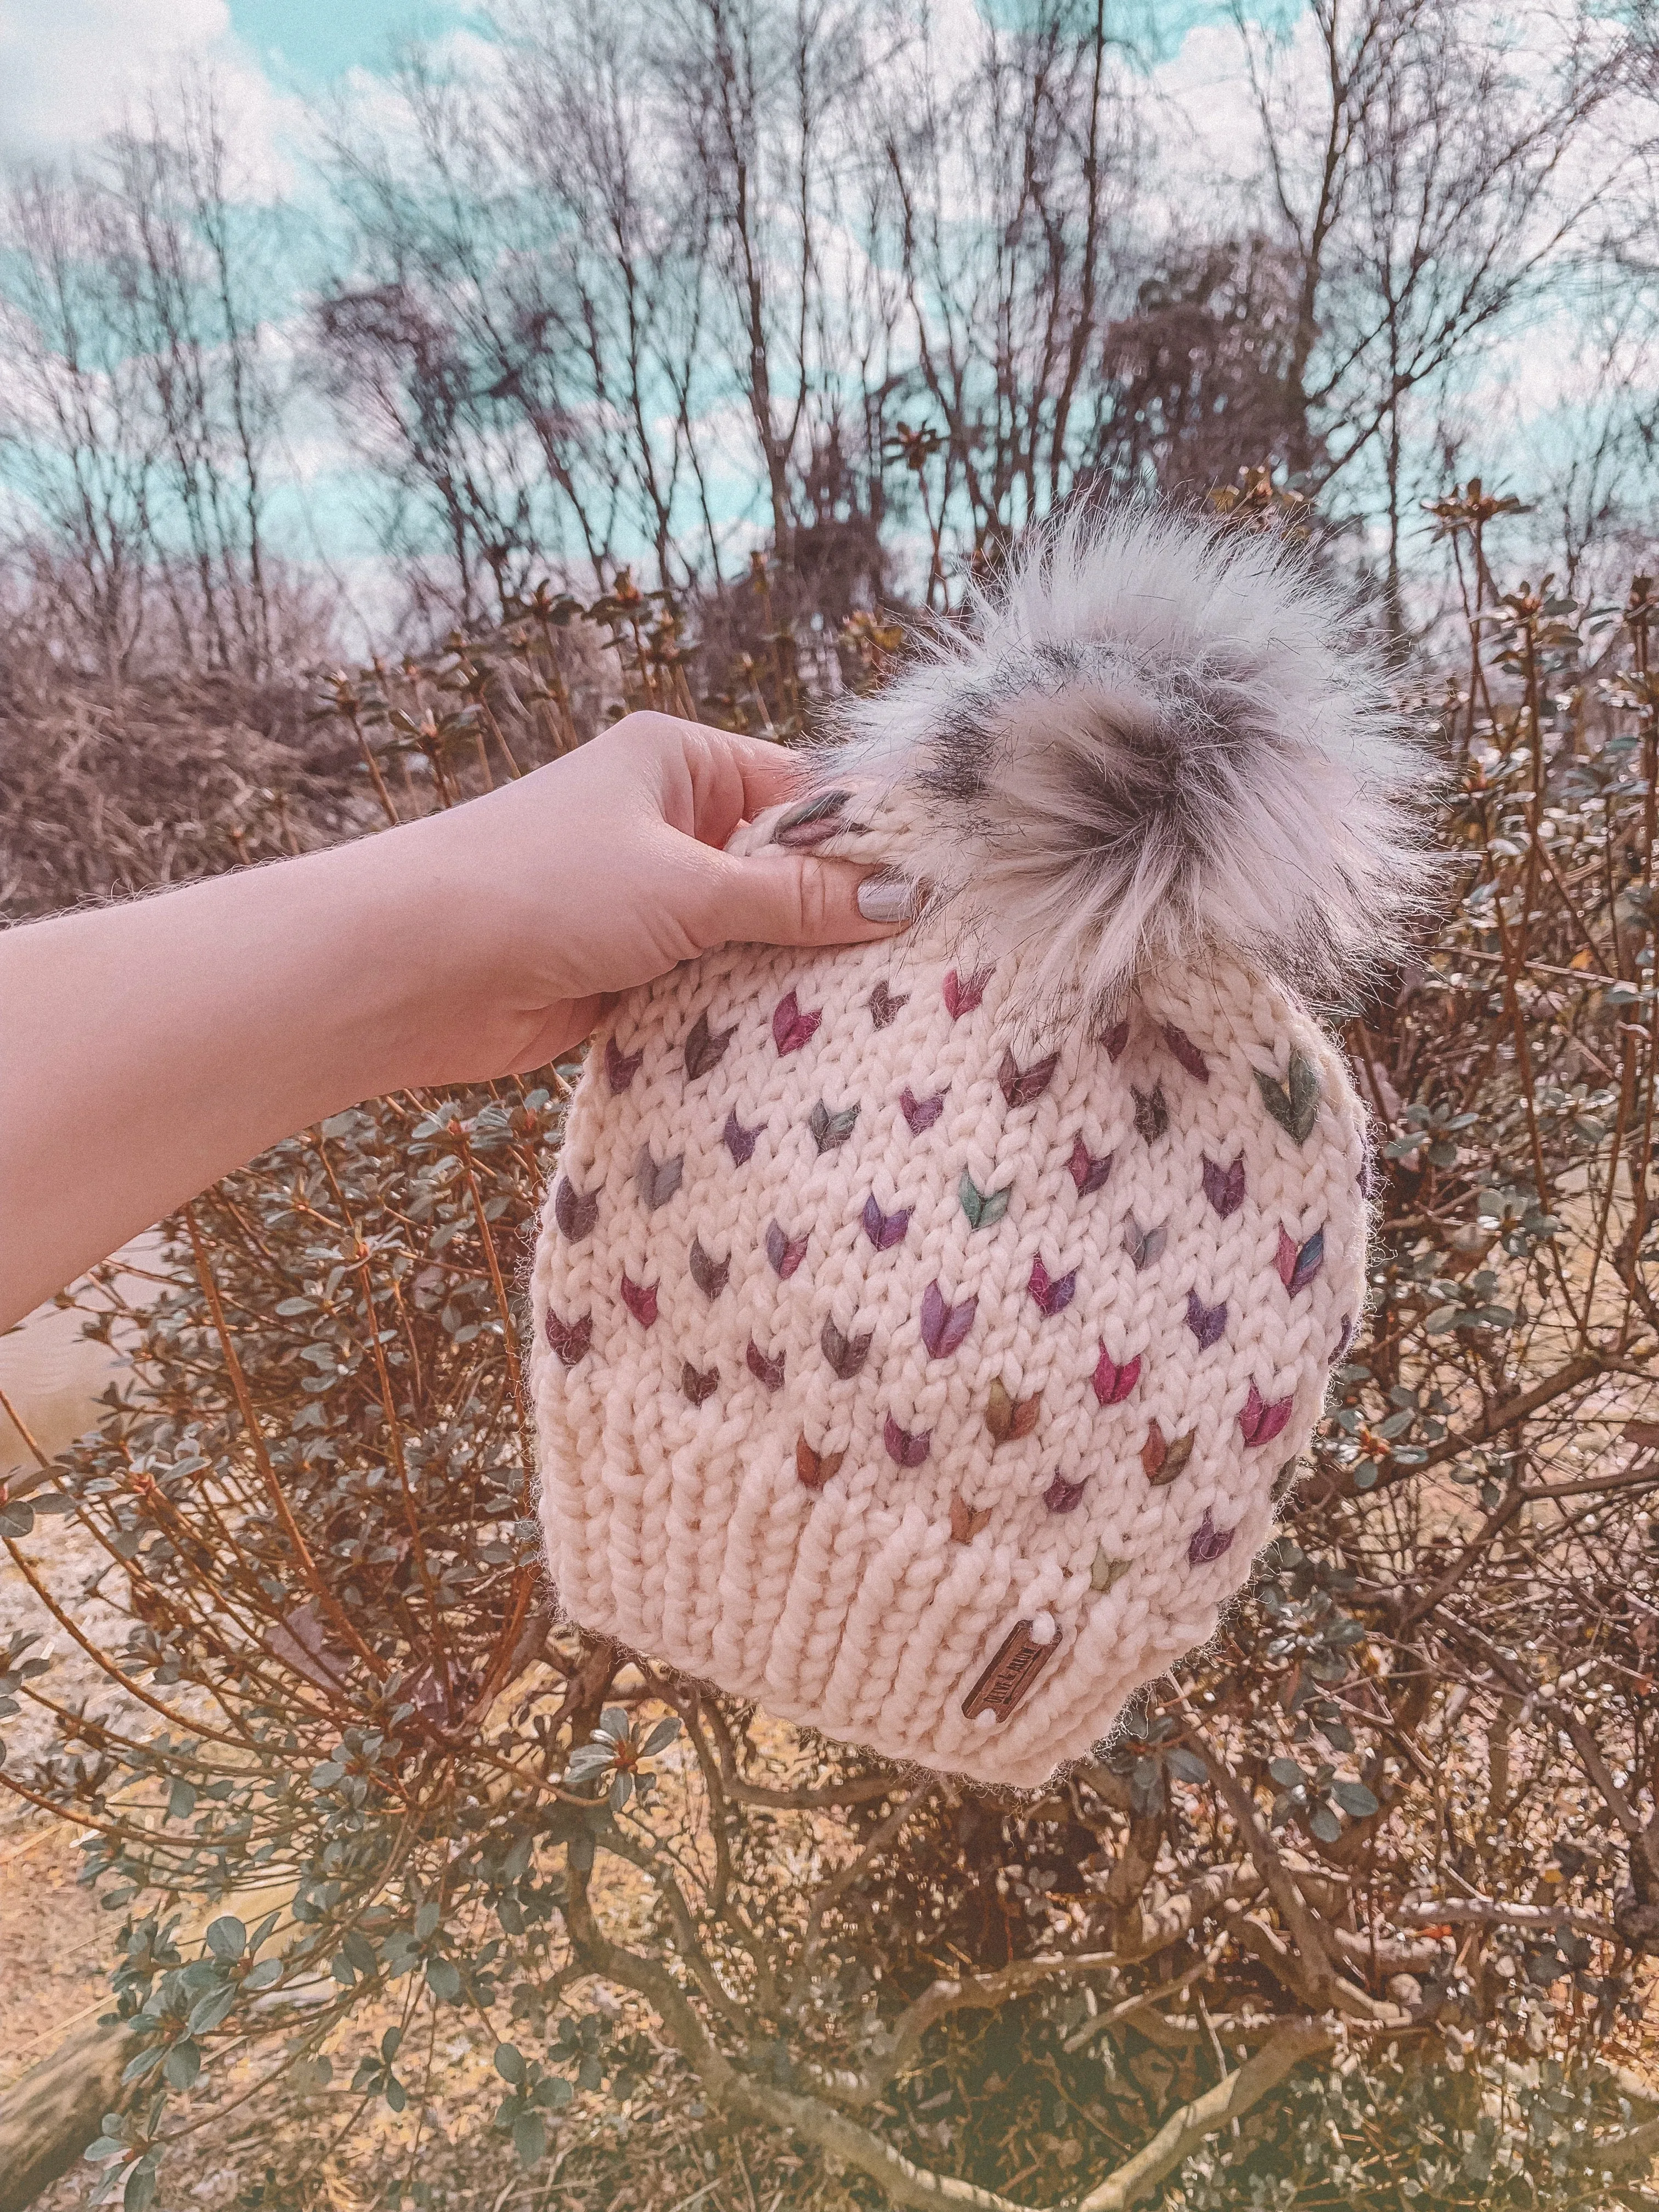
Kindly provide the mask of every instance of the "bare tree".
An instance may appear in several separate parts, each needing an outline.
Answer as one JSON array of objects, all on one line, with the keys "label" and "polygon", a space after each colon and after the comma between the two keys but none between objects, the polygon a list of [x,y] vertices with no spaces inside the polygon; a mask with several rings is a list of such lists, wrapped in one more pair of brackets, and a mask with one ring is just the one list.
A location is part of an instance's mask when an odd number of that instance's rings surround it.
[{"label": "bare tree", "polygon": [[155,454],[151,512],[161,575],[181,641],[198,629],[208,664],[261,675],[270,665],[270,608],[264,535],[265,463],[282,399],[264,341],[258,295],[268,272],[250,264],[241,240],[248,223],[228,146],[224,114],[210,79],[186,76],[167,108],[153,106],[143,126],[118,131],[106,148],[104,190],[125,239],[116,267],[118,303],[130,351],[142,362],[154,426]]},{"label": "bare tree", "polygon": [[[1501,16],[1446,0],[1313,0],[1304,53],[1291,35],[1237,16],[1260,117],[1267,180],[1277,222],[1299,270],[1288,378],[1303,410],[1324,439],[1314,483],[1371,474],[1387,536],[1386,581],[1389,605],[1399,625],[1403,528],[1427,453],[1413,454],[1412,404],[1455,373],[1466,378],[1518,312],[1552,281],[1626,157],[1617,137],[1591,149],[1589,130],[1624,81],[1626,39],[1616,21],[1574,0]],[[1352,500],[1374,504],[1352,483]]]},{"label": "bare tree", "polygon": [[879,126],[889,169],[921,383],[949,441],[939,493],[942,508],[961,501],[973,544],[1018,526],[1065,495],[1076,477],[1079,419],[1094,384],[1103,322],[1124,295],[1121,226],[1134,191],[1138,135],[1121,51],[1102,0],[1036,0],[1007,27],[1000,15],[984,26],[978,51],[966,58],[941,57],[928,22],[904,52]]},{"label": "bare tree", "polygon": [[143,118],[107,138],[91,165],[56,177],[40,171],[15,180],[9,205],[8,325],[14,376],[0,430],[27,502],[21,526],[32,566],[113,672],[128,665],[156,601],[170,613],[170,653],[182,662],[262,677],[271,666],[273,583],[265,528],[266,465],[283,400],[258,296],[264,276],[249,252],[250,218],[230,155],[225,121],[211,80],[192,76]]},{"label": "bare tree", "polygon": [[14,490],[25,566],[62,615],[64,629],[93,641],[106,674],[119,678],[139,639],[150,558],[150,483],[155,457],[141,367],[125,351],[112,270],[116,256],[109,209],[89,179],[35,170],[14,180],[5,211],[9,246],[5,312],[8,375],[0,386],[0,447]]},{"label": "bare tree", "polygon": [[555,9],[542,1],[510,15],[521,61],[506,93],[506,118],[550,239],[560,240],[556,279],[590,398],[588,467],[624,495],[628,524],[651,544],[661,586],[684,580],[675,542],[689,533],[679,508],[688,479],[695,488],[706,562],[719,574],[719,541],[696,424],[707,398],[702,380],[712,214],[703,179],[663,130],[666,99],[646,18],[588,0]]},{"label": "bare tree", "polygon": [[677,0],[674,40],[664,57],[665,84],[680,89],[688,165],[705,193],[720,298],[716,330],[731,376],[746,404],[767,492],[774,548],[786,573],[794,567],[802,472],[840,413],[842,383],[835,362],[841,331],[833,268],[848,165],[848,109],[868,63],[866,10],[849,0]]}]

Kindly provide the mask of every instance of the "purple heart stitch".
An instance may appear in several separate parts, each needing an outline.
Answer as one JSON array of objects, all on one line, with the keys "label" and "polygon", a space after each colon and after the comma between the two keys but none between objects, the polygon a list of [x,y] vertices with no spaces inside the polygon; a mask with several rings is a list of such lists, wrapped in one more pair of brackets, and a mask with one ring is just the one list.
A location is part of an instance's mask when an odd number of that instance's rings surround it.
[{"label": "purple heart stitch", "polygon": [[935,1279],[924,1292],[920,1319],[921,1340],[931,1358],[948,1357],[960,1346],[971,1328],[976,1313],[977,1298],[971,1297],[959,1304],[951,1305]]}]

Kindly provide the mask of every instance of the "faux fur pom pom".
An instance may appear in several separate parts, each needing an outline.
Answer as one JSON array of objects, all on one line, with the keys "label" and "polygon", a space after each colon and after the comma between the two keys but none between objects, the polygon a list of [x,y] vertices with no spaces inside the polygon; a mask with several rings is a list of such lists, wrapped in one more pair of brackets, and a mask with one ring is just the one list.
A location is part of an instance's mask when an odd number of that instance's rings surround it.
[{"label": "faux fur pom pom", "polygon": [[1140,503],[1115,512],[1083,510],[1032,539],[995,585],[973,595],[963,628],[934,627],[917,659],[878,695],[854,707],[823,769],[888,789],[912,824],[913,857],[960,925],[988,939],[1044,944],[1043,986],[1108,1004],[1146,969],[1223,951],[1315,991],[1342,990],[1395,951],[1401,923],[1422,901],[1433,873],[1410,805],[1429,780],[1424,758],[1406,741],[1379,656],[1354,629],[1348,609],[1291,544]]}]

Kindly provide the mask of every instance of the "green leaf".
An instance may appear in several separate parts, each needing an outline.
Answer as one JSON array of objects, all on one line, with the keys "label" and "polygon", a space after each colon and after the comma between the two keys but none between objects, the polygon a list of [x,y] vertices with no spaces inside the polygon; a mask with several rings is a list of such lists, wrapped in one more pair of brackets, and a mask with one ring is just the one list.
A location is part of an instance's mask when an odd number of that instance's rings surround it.
[{"label": "green leaf", "polygon": [[234,1915],[224,1915],[213,1921],[205,1930],[205,1941],[209,1949],[216,1958],[227,1962],[234,1962],[241,1958],[246,1947],[247,1931],[244,1923]]},{"label": "green leaf", "polygon": [[167,1815],[169,1819],[181,1820],[187,1819],[193,1814],[198,1802],[198,1792],[193,1785],[180,1778],[172,1783],[167,1804]]},{"label": "green leaf", "polygon": [[681,1723],[678,1717],[671,1716],[658,1723],[650,1732],[642,1747],[644,1755],[653,1755],[663,1750],[678,1737],[681,1729]]},{"label": "green leaf", "polygon": [[1312,1833],[1318,1840],[1329,1844],[1338,1840],[1341,1833],[1341,1825],[1339,1818],[1328,1805],[1320,1802],[1313,1810],[1309,1825]]},{"label": "green leaf", "polygon": [[437,1899],[428,1899],[418,1907],[414,1923],[414,1932],[418,1941],[425,1942],[437,1930],[441,1911]]},{"label": "green leaf", "polygon": [[453,2002],[459,2001],[462,1987],[460,1975],[453,1962],[444,1957],[435,1957],[428,1961],[425,1978],[428,1985],[441,2001]]},{"label": "green leaf", "polygon": [[128,2175],[123,2194],[124,2212],[147,2212],[156,2194],[156,2174],[152,2159],[145,2158],[138,2162]]},{"label": "green leaf", "polygon": [[494,2055],[494,2064],[498,2073],[514,2087],[520,2086],[525,2080],[526,2072],[526,2063],[516,2045],[507,2042],[497,2044]]},{"label": "green leaf", "polygon": [[1343,1781],[1334,1784],[1333,1795],[1342,1809],[1355,1818],[1367,1818],[1379,1810],[1379,1802],[1371,1790],[1363,1784]]},{"label": "green leaf", "polygon": [[1279,1756],[1269,1762],[1267,1771],[1272,1780],[1281,1789],[1293,1789],[1302,1783],[1304,1778],[1299,1766],[1294,1760]]},{"label": "green leaf", "polygon": [[343,1932],[341,1941],[341,1948],[345,1957],[361,1975],[368,1976],[375,1972],[378,1964],[378,1955],[374,1943],[358,1929],[349,1928]]},{"label": "green leaf", "polygon": [[192,2086],[199,2073],[202,2056],[199,2045],[191,2039],[185,2039],[177,2043],[167,2051],[163,2069],[166,2081],[175,2089],[185,2090]]},{"label": "green leaf", "polygon": [[1206,1779],[1207,1771],[1202,1759],[1186,1747],[1177,1747],[1168,1753],[1166,1762],[1171,1772],[1180,1778],[1191,1783],[1200,1783]]},{"label": "green leaf", "polygon": [[209,1992],[196,2002],[188,2016],[186,2024],[191,2036],[207,2033],[222,2023],[234,2008],[238,1995],[237,1988],[234,1985]]},{"label": "green leaf", "polygon": [[611,1746],[590,1744],[580,1747],[572,1755],[566,1768],[565,1778],[568,1783],[574,1784],[608,1771],[613,1763],[614,1753]]},{"label": "green leaf", "polygon": [[122,2140],[107,2135],[99,2135],[82,2153],[82,2159],[94,2162],[104,2162],[118,2154],[126,2154],[131,2148]]},{"label": "green leaf", "polygon": [[546,2139],[544,2125],[538,2114],[532,2111],[521,2113],[514,2124],[512,2133],[514,2148],[522,2167],[527,2169],[535,2166],[545,2154]]},{"label": "green leaf", "polygon": [[33,1528],[34,1517],[33,1510],[26,1501],[18,1500],[0,1504],[0,1535],[14,1539],[27,1536]]},{"label": "green leaf", "polygon": [[392,2027],[386,2031],[381,2039],[380,2048],[383,2062],[389,2066],[395,2058],[401,2045],[402,2032],[398,2027]]}]

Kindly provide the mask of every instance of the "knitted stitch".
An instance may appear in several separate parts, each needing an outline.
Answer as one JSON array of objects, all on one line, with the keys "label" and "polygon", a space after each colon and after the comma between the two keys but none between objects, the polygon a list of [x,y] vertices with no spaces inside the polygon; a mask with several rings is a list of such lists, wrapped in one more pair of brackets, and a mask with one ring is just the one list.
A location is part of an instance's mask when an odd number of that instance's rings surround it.
[{"label": "knitted stitch", "polygon": [[[589,1048],[533,1267],[532,1384],[542,1455],[542,1516],[558,1600],[571,1620],[790,1718],[901,1759],[1030,1787],[1099,1741],[1131,1692],[1206,1639],[1273,1526],[1274,1498],[1318,1420],[1329,1369],[1352,1336],[1364,1304],[1367,1164],[1364,1115],[1340,1059],[1290,988],[1212,933],[1187,961],[1153,958],[1109,997],[1054,989],[1051,939],[1015,927],[965,934],[960,906],[945,899],[901,939],[834,951],[726,947],[625,1000]],[[938,800],[896,777],[823,787],[739,835],[909,868],[938,839]]]}]

